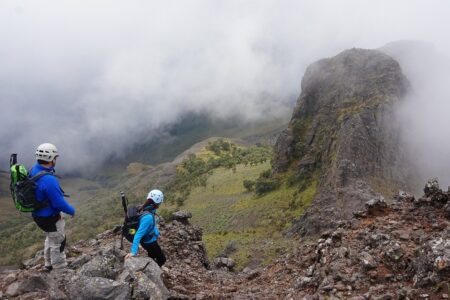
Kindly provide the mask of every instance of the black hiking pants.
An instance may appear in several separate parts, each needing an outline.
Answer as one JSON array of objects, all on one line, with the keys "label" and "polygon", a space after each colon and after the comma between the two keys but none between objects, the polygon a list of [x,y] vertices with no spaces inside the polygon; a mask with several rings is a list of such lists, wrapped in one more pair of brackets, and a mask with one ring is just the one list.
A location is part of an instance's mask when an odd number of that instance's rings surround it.
[{"label": "black hiking pants", "polygon": [[141,246],[148,252],[148,256],[152,258],[160,267],[163,266],[166,261],[166,259],[165,255],[160,247],[157,242],[156,240],[155,242],[149,243],[141,243]]}]

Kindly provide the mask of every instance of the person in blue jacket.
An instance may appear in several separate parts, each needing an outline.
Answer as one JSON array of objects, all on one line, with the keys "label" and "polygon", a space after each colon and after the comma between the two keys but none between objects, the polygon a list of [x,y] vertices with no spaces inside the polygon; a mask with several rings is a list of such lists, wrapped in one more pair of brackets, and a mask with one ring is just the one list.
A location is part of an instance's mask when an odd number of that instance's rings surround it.
[{"label": "person in blue jacket", "polygon": [[75,208],[68,203],[64,197],[64,193],[58,181],[57,177],[53,175],[58,155],[58,150],[53,144],[45,143],[38,146],[35,154],[37,162],[30,171],[30,176],[34,176],[42,172],[47,173],[36,181],[37,186],[36,191],[36,200],[42,203],[43,208],[35,210],[32,214],[35,223],[45,232],[44,255],[45,269],[50,272],[53,268],[59,269],[67,266],[64,250],[66,241],[65,230],[65,222],[60,212],[73,216],[75,215]]},{"label": "person in blue jacket", "polygon": [[164,200],[164,194],[159,190],[153,190],[149,192],[146,201],[142,207],[143,211],[139,221],[139,226],[132,243],[131,252],[126,255],[125,259],[136,256],[139,248],[139,243],[147,252],[149,257],[151,257],[161,267],[166,262],[166,258],[157,241],[160,233],[157,227],[155,215],[156,210]]}]

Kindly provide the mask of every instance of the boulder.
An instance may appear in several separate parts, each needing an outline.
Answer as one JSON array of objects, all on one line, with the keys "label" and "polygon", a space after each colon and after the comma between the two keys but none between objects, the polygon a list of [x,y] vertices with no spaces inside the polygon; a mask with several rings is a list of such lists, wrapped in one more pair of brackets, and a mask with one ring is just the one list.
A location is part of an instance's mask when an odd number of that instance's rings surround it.
[{"label": "boulder", "polygon": [[294,287],[297,289],[302,289],[308,286],[312,283],[314,279],[311,277],[302,276],[302,277],[297,278],[294,284]]},{"label": "boulder", "polygon": [[91,260],[91,256],[87,254],[83,254],[76,258],[68,264],[68,267],[73,269],[77,269],[79,268]]},{"label": "boulder", "polygon": [[382,213],[384,213],[387,207],[387,203],[386,202],[382,196],[379,197],[374,199],[372,199],[365,203],[365,207],[369,215],[376,215]]},{"label": "boulder", "polygon": [[424,188],[424,193],[426,197],[429,197],[436,193],[438,193],[440,190],[438,180],[437,178],[433,178],[429,180],[428,180]]},{"label": "boulder", "polygon": [[6,290],[6,295],[9,296],[13,297],[19,295],[19,287],[20,283],[18,282],[14,282],[8,286]]},{"label": "boulder", "polygon": [[[148,257],[141,257],[133,257],[125,260],[124,267],[124,272],[127,271],[131,272],[134,276],[135,280],[138,280],[139,278],[143,278],[143,275],[135,275],[138,274],[144,274],[147,279],[151,281],[158,290],[162,297],[168,297],[169,293],[161,277],[162,271],[159,267],[154,260]],[[120,277],[122,278],[127,275],[122,273]],[[153,285],[150,286],[153,288]]]},{"label": "boulder", "polygon": [[411,265],[414,276],[414,285],[417,287],[427,287],[438,283],[447,279],[450,275],[450,239],[444,235],[442,236],[431,240],[424,245],[416,249]]},{"label": "boulder", "polygon": [[414,201],[415,198],[414,195],[411,194],[407,192],[403,191],[399,190],[401,191],[398,191],[397,195],[394,196],[394,199],[398,201],[406,201],[410,202]]},{"label": "boulder", "polygon": [[163,289],[159,286],[152,280],[143,272],[139,272],[135,273],[135,279],[132,297],[134,299],[144,300],[147,299],[153,299],[157,300],[168,299],[169,293],[167,289]]},{"label": "boulder", "polygon": [[172,219],[180,222],[184,224],[186,224],[188,223],[190,218],[192,218],[192,213],[191,213],[187,211],[177,211],[172,214]]},{"label": "boulder", "polygon": [[361,252],[358,258],[360,258],[359,259],[364,270],[367,271],[375,268],[379,265],[378,264],[373,257],[373,256],[366,252]]},{"label": "boulder", "polygon": [[120,262],[115,256],[111,255],[98,255],[93,258],[82,266],[79,271],[80,274],[91,277],[101,277],[106,278],[113,279],[117,276],[120,266]]},{"label": "boulder", "polygon": [[22,268],[27,269],[39,265],[43,265],[44,263],[43,250],[37,251],[34,257],[23,262],[22,263]]},{"label": "boulder", "polygon": [[49,289],[49,285],[46,279],[39,275],[32,275],[23,280],[14,282],[8,286],[6,291],[6,295],[11,296],[15,296],[23,294],[28,293],[39,291],[45,291]]},{"label": "boulder", "polygon": [[131,288],[129,284],[108,279],[99,277],[89,277],[83,275],[72,278],[71,282],[66,288],[67,295],[69,299],[78,300],[90,299],[113,300],[126,300],[130,299],[131,295]]},{"label": "boulder", "polygon": [[218,257],[214,259],[214,263],[215,267],[220,268],[224,268],[230,271],[232,271],[235,265],[235,261],[233,259],[226,257]]}]

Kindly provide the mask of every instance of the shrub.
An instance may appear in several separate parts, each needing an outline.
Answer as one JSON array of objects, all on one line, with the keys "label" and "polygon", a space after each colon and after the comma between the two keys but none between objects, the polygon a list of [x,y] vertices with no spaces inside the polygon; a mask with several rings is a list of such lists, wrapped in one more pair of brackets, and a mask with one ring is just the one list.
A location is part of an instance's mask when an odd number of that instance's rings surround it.
[{"label": "shrub", "polygon": [[271,174],[271,170],[269,169],[264,171],[260,174],[260,178],[266,178],[266,179],[270,178]]},{"label": "shrub", "polygon": [[244,180],[243,183],[244,188],[249,192],[252,192],[254,190],[255,182],[256,181],[248,180]]},{"label": "shrub", "polygon": [[169,222],[173,220],[172,218],[173,218],[172,214],[177,210],[173,209],[170,209],[162,208],[161,210],[160,208],[159,214],[163,219],[165,222]]},{"label": "shrub", "polygon": [[279,184],[278,180],[274,179],[260,178],[256,180],[255,187],[255,191],[258,196],[264,195],[265,194],[278,188]]}]

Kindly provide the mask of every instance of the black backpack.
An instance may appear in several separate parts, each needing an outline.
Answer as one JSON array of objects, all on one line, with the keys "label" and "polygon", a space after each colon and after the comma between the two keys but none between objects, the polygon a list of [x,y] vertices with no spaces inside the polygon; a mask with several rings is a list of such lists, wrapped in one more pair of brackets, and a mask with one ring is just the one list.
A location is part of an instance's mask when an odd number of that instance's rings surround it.
[{"label": "black backpack", "polygon": [[148,214],[152,214],[153,216],[153,226],[154,228],[156,222],[155,218],[155,214],[147,210],[142,210],[140,206],[133,206],[128,208],[127,207],[127,211],[122,229],[122,234],[128,241],[132,243],[139,226],[139,222],[141,217]]},{"label": "black backpack", "polygon": [[21,212],[32,212],[39,209],[44,208],[48,206],[48,201],[40,202],[36,200],[35,191],[37,187],[36,181],[42,177],[48,175],[54,176],[53,172],[42,171],[32,177],[30,177],[28,172],[24,165],[17,164],[17,155],[12,153],[10,161],[10,176],[11,180],[10,185],[11,194],[14,202],[15,207]]}]

